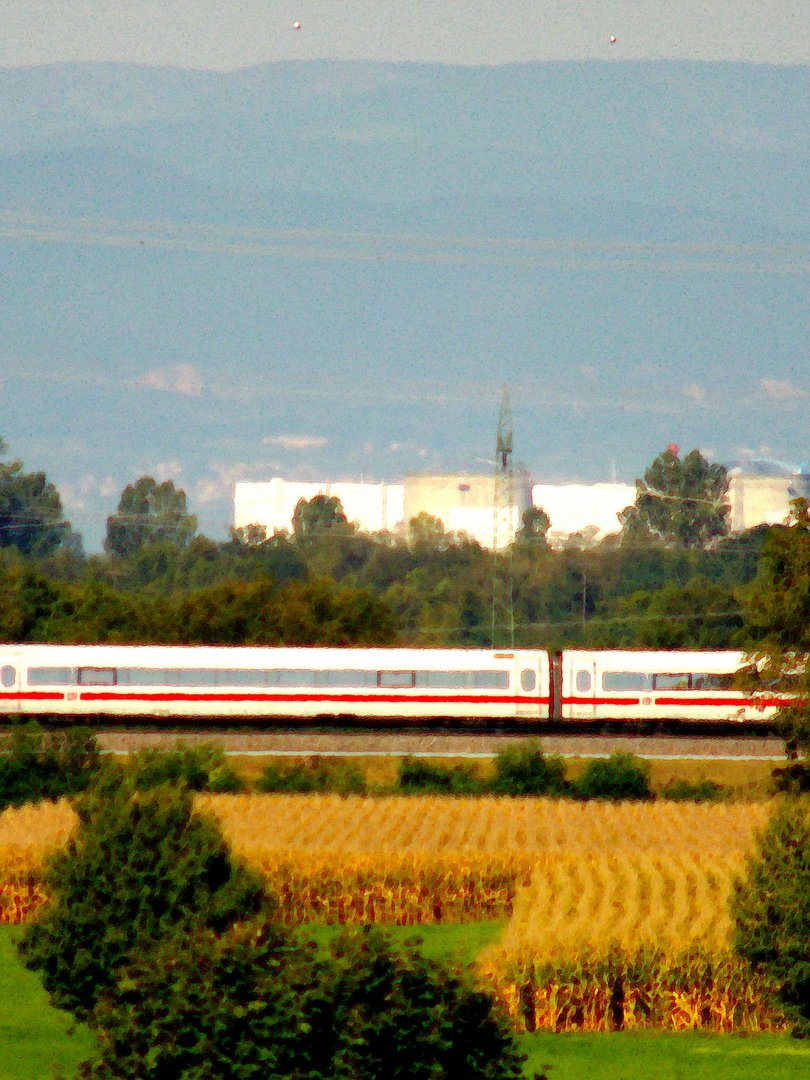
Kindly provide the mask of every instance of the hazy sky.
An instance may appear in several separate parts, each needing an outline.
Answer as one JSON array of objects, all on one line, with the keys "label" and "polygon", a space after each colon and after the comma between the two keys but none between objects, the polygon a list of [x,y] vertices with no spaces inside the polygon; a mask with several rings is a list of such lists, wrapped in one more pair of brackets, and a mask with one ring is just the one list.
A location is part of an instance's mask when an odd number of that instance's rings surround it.
[{"label": "hazy sky", "polygon": [[73,60],[139,62],[225,70],[266,61],[321,58],[485,64],[538,60],[599,58],[634,59],[662,58],[745,61],[794,64],[810,64],[810,0],[571,0],[296,0],[0,0],[0,66],[16,66]]}]

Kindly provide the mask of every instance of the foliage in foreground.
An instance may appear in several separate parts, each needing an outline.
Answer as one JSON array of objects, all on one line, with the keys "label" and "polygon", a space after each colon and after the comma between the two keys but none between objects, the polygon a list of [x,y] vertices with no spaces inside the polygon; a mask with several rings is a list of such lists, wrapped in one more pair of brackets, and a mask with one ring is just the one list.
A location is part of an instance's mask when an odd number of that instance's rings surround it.
[{"label": "foliage in foreground", "polygon": [[603,800],[651,800],[653,796],[650,786],[650,766],[645,762],[641,761],[626,753],[616,753],[607,758],[597,758],[589,762],[584,771],[573,787],[575,797],[586,800],[592,799]]},{"label": "foliage in foreground", "polygon": [[255,916],[266,903],[260,878],[233,861],[217,826],[193,812],[191,795],[183,789],[164,786],[141,792],[117,770],[110,770],[101,783],[78,804],[79,826],[65,848],[55,856],[45,876],[44,887],[52,902],[21,940],[20,947],[27,966],[42,973],[43,982],[55,1003],[83,1019],[94,1007],[98,994],[115,982],[116,972],[136,948],[142,949],[165,934],[198,925],[221,931],[237,920]]},{"label": "foliage in foreground", "polygon": [[284,931],[263,922],[235,928],[222,938],[203,930],[182,941],[167,936],[150,954],[138,953],[103,997],[94,1017],[102,1042],[101,1059],[85,1068],[85,1076],[100,1080],[159,1080],[181,1076],[186,1080],[247,1080],[269,1076],[313,1080],[442,1080],[507,1080],[521,1076],[521,1059],[505,1020],[496,1012],[490,999],[415,951],[396,952],[377,931],[337,939],[327,959],[316,962],[309,947],[296,944]]},{"label": "foliage in foreground", "polygon": [[566,794],[565,766],[563,760],[557,755],[545,756],[539,747],[530,745],[526,747],[501,749],[495,761],[495,774],[489,788],[493,794],[503,794],[513,796],[550,796]]},{"label": "foliage in foreground", "polygon": [[182,783],[188,790],[196,792],[235,793],[242,791],[245,785],[237,773],[228,763],[221,745],[206,743],[193,746],[183,746],[171,751],[156,749],[143,750],[130,756],[126,767],[137,790],[148,790],[165,784]]},{"label": "foliage in foreground", "polygon": [[464,764],[449,766],[445,766],[421,759],[409,756],[401,760],[398,776],[398,786],[401,791],[408,794],[437,794],[470,795],[482,793],[486,790],[486,785],[479,779],[473,766]]},{"label": "foliage in foreground", "polygon": [[[785,741],[788,754],[795,759],[802,750],[807,755],[810,750],[810,667],[806,659],[810,651],[810,505],[806,499],[800,498],[792,501],[792,512],[788,525],[772,529],[764,544],[754,581],[740,592],[747,610],[749,634],[754,646],[749,657],[752,667],[749,689],[766,705],[775,698],[781,702],[774,723]],[[793,789],[799,791],[807,779],[800,768]]]},{"label": "foliage in foreground", "polygon": [[99,750],[94,737],[86,728],[72,727],[56,731],[45,731],[36,721],[12,727],[8,753],[0,757],[0,811],[9,806],[19,806],[27,802],[71,796],[86,789],[97,774],[100,766]]},{"label": "foliage in foreground", "polygon": [[[483,779],[471,765],[443,766],[412,757],[404,758],[399,768],[398,785],[403,793],[464,795],[487,794],[515,797],[538,796],[619,801],[652,799],[649,766],[629,754],[619,753],[589,762],[581,777],[573,781],[566,779],[564,761],[557,755],[545,756],[539,746],[530,744],[522,747],[507,747],[499,752],[495,761],[495,771],[492,779]],[[705,797],[707,792],[695,790],[693,798]]]},{"label": "foliage in foreground", "polygon": [[316,757],[309,760],[305,763],[297,763],[283,768],[273,763],[265,769],[257,783],[257,790],[266,793],[281,793],[298,794],[324,792],[331,792],[341,795],[362,795],[366,793],[366,781],[363,773],[350,763],[340,761],[334,762],[324,761]]},{"label": "foliage in foreground", "polygon": [[732,911],[736,926],[735,947],[757,972],[763,973],[778,984],[782,1000],[795,1022],[794,1035],[810,1036],[810,816],[806,800],[786,799],[772,816],[770,823],[759,838],[757,854],[749,862],[747,876],[735,885],[732,901]]}]

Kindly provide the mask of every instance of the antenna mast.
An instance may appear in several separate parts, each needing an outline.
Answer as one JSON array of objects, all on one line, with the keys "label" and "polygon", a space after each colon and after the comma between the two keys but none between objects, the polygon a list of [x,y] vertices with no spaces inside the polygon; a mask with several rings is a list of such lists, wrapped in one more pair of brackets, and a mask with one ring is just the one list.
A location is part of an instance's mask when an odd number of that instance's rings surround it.
[{"label": "antenna mast", "polygon": [[498,422],[494,484],[493,531],[493,571],[491,629],[491,645],[493,649],[503,646],[513,648],[515,634],[513,594],[512,543],[514,537],[514,478],[512,458],[513,448],[513,429],[510,397],[508,387],[504,385]]}]

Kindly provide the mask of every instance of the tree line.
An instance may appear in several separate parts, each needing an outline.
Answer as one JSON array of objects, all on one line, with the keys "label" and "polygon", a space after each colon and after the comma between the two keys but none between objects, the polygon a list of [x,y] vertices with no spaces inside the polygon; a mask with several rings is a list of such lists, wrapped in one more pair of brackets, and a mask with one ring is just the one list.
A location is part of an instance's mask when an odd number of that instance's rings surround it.
[{"label": "tree line", "polygon": [[491,643],[492,578],[509,576],[517,647],[720,648],[749,644],[751,634],[749,589],[756,578],[764,546],[778,544],[784,529],[764,527],[729,536],[726,470],[693,452],[681,458],[673,446],[657,457],[638,484],[635,503],[621,514],[621,531],[596,543],[577,533],[558,551],[547,542],[548,518],[541,508],[530,507],[510,548],[496,556],[466,535],[447,532],[440,521],[424,513],[410,523],[408,538],[387,532],[363,533],[348,521],[337,498],[321,495],[297,505],[291,529],[270,536],[258,525],[232,531],[224,542],[202,535],[182,489],[144,476],[123,489],[116,511],[108,517],[103,555],[86,555],[64,512],[58,491],[43,473],[27,473],[20,461],[0,461],[0,638],[22,641],[203,642],[270,644],[409,644],[488,647]]}]

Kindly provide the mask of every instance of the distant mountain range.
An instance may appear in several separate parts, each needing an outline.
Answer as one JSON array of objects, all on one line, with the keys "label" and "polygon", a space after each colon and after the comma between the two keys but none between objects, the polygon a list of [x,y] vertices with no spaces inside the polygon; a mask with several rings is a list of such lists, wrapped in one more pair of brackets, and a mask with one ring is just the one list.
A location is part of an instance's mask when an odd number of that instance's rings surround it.
[{"label": "distant mountain range", "polygon": [[406,469],[463,467],[489,458],[502,381],[513,386],[517,451],[539,479],[606,479],[613,469],[630,481],[671,438],[730,457],[748,453],[805,461],[809,332],[806,280],[810,262],[810,69],[762,65],[592,62],[476,68],[336,62],[277,63],[224,74],[107,64],[0,70],[0,379],[6,404],[0,428],[14,453],[52,474],[65,492],[69,510],[94,547],[117,491],[143,469],[177,476],[209,531],[222,535],[229,519],[228,489],[233,478],[401,476]]}]

